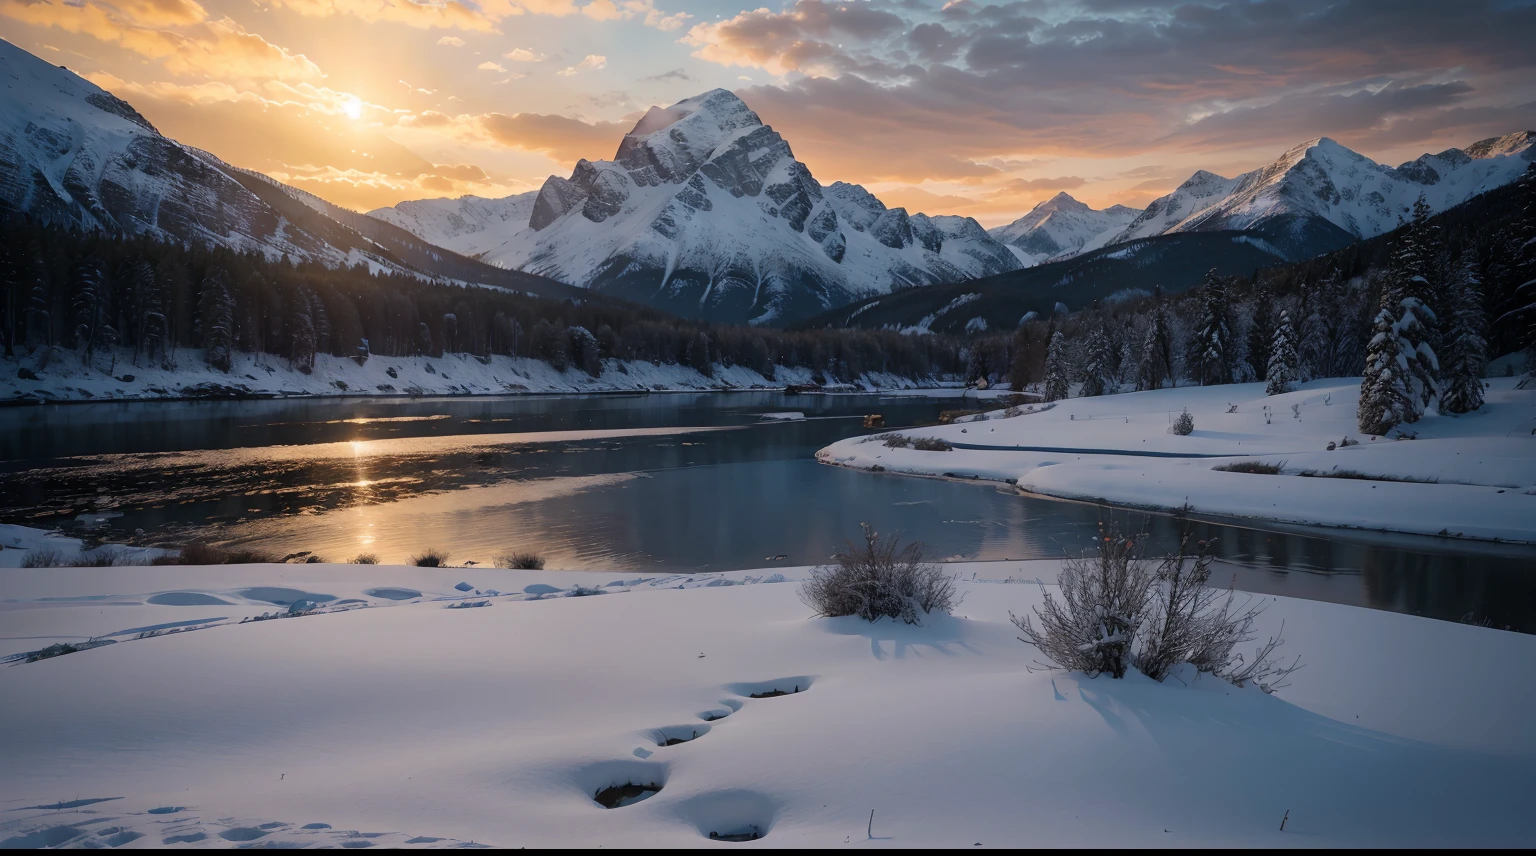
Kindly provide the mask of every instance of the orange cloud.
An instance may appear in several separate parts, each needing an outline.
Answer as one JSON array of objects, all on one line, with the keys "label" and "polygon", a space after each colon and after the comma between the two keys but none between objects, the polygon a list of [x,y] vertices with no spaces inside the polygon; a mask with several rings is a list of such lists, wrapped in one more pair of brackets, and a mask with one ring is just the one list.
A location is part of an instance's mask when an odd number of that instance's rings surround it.
[{"label": "orange cloud", "polygon": [[[229,18],[205,22],[206,11],[191,0],[129,0],[121,5],[93,0],[77,6],[51,0],[0,0],[0,14],[27,23],[87,35],[162,62],[167,70],[176,74],[198,74],[222,78],[263,78],[303,80],[324,78],[319,67],[302,55],[296,55],[248,31]],[[177,25],[175,30],[158,27]]]},{"label": "orange cloud", "polygon": [[508,15],[521,14],[522,8],[502,3],[487,11],[454,0],[432,3],[418,3],[411,0],[269,0],[274,6],[283,7],[309,17],[325,17],[333,15],[350,15],[370,22],[385,21],[420,28],[451,28],[487,32],[499,32],[495,23]]},{"label": "orange cloud", "polygon": [[614,122],[588,123],[565,116],[529,113],[510,115],[493,113],[472,118],[476,126],[493,141],[502,145],[526,151],[543,153],[562,163],[572,163],[581,158],[602,157],[600,153],[616,151],[618,143],[628,128],[629,124]]}]

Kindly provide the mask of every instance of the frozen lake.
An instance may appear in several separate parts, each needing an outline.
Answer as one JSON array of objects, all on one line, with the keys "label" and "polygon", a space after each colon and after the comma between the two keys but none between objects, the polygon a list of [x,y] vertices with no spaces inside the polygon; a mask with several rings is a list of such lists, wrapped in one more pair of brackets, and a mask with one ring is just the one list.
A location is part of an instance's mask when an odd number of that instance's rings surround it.
[{"label": "frozen lake", "polygon": [[[552,568],[699,571],[818,563],[865,521],[925,542],[936,558],[976,560],[1051,558],[1088,546],[1101,514],[1092,506],[1019,496],[991,485],[853,472],[814,463],[816,449],[860,432],[864,414],[881,413],[889,428],[931,422],[956,400],[874,395],[799,395],[746,393],[118,403],[0,409],[0,521],[35,526],[72,525],[80,515],[106,514],[110,536],[173,542],[198,538],[256,546],[281,556],[307,551],[337,562],[368,551],[393,564],[427,548],[446,549],[454,563],[485,562],[511,550],[541,552]],[[1277,532],[1208,522],[1202,537],[1215,538],[1240,588],[1454,619],[1469,614],[1536,633],[1536,549],[1329,530]],[[1154,551],[1172,544],[1170,520],[1151,519]],[[805,419],[764,419],[764,415],[801,412]],[[1138,526],[1143,516],[1121,514]]]}]

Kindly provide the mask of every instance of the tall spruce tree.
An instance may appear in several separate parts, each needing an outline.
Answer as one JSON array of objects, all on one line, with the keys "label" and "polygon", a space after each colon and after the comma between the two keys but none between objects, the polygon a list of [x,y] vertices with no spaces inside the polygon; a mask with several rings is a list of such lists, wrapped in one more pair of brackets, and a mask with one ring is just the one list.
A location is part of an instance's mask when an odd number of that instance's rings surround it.
[{"label": "tall spruce tree", "polygon": [[1443,345],[1441,409],[1446,412],[1459,414],[1478,410],[1484,402],[1482,377],[1487,364],[1486,321],[1476,263],[1472,258],[1465,258],[1453,267],[1446,283],[1446,314]]},{"label": "tall spruce tree", "polygon": [[112,283],[101,260],[93,256],[82,260],[75,265],[72,275],[74,292],[72,306],[74,314],[76,346],[83,349],[82,360],[90,367],[97,350],[116,344],[117,332],[112,325]]},{"label": "tall spruce tree", "polygon": [[1437,282],[1439,274],[1435,260],[1441,241],[1438,227],[1429,222],[1430,210],[1422,194],[1414,205],[1412,225],[1400,241],[1387,273],[1398,300],[1396,326],[1402,343],[1402,354],[1407,364],[1416,401],[1405,416],[1407,422],[1416,422],[1430,402],[1438,395],[1440,369],[1435,347],[1438,342],[1438,321],[1432,301],[1439,290]]},{"label": "tall spruce tree", "polygon": [[1266,395],[1275,395],[1287,393],[1298,378],[1298,358],[1296,344],[1296,335],[1287,311],[1281,310],[1278,322],[1275,326],[1270,345],[1266,373]]},{"label": "tall spruce tree", "polygon": [[1368,345],[1357,416],[1359,429],[1365,433],[1383,435],[1402,423],[1413,399],[1406,378],[1406,362],[1401,353],[1401,340],[1397,333],[1395,317],[1384,294],[1383,304],[1375,319],[1372,337]]},{"label": "tall spruce tree", "polygon": [[1095,324],[1093,331],[1089,333],[1085,348],[1081,393],[1083,397],[1100,396],[1113,391],[1114,380],[1113,357],[1114,349],[1104,329],[1103,323]]},{"label": "tall spruce tree", "polygon": [[1201,313],[1189,346],[1188,365],[1192,378],[1201,386],[1230,383],[1232,379],[1233,348],[1226,282],[1213,268],[1206,276],[1201,289]]},{"label": "tall spruce tree", "polygon": [[1066,399],[1070,394],[1069,369],[1067,363],[1065,336],[1059,330],[1052,334],[1047,350],[1044,369],[1043,392],[1044,400],[1048,402]]},{"label": "tall spruce tree", "polygon": [[1246,356],[1252,379],[1267,378],[1267,373],[1270,362],[1271,348],[1276,332],[1273,296],[1267,286],[1261,284],[1256,291],[1250,306],[1251,318],[1246,342],[1247,352]]},{"label": "tall spruce tree", "polygon": [[228,276],[222,269],[213,268],[203,278],[199,287],[197,325],[200,343],[204,350],[204,360],[210,366],[226,373],[231,369],[235,345],[234,328],[234,299],[230,292]]},{"label": "tall spruce tree", "polygon": [[1505,242],[1501,248],[1508,261],[1513,288],[1508,291],[1512,296],[1495,323],[1501,327],[1513,327],[1516,331],[1515,341],[1520,344],[1525,354],[1527,371],[1531,377],[1536,377],[1536,162],[1526,169],[1516,186],[1521,211],[1507,230]]}]

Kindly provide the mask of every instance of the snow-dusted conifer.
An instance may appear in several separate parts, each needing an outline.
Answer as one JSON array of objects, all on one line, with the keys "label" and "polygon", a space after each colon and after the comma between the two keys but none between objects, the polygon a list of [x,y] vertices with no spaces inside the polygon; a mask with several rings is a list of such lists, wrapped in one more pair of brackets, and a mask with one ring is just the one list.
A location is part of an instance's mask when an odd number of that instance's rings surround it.
[{"label": "snow-dusted conifer", "polygon": [[1164,303],[1159,292],[1158,298],[1150,315],[1142,344],[1136,379],[1136,390],[1146,390],[1161,388],[1165,379],[1172,377],[1172,339]]},{"label": "snow-dusted conifer", "polygon": [[1486,326],[1475,260],[1466,258],[1452,268],[1445,288],[1447,301],[1443,349],[1441,410],[1451,413],[1468,413],[1483,405],[1483,375],[1487,362]]},{"label": "snow-dusted conifer", "polygon": [[1375,319],[1373,334],[1368,346],[1357,417],[1360,430],[1365,433],[1383,435],[1404,421],[1407,411],[1411,409],[1413,400],[1407,380],[1406,360],[1401,353],[1401,340],[1397,333],[1396,320],[1390,306],[1390,295],[1384,292],[1382,306]]},{"label": "snow-dusted conifer", "polygon": [[1043,392],[1044,400],[1048,402],[1066,399],[1070,393],[1068,368],[1065,351],[1066,347],[1065,337],[1057,330],[1051,337],[1047,350],[1044,371]]},{"label": "snow-dusted conifer", "polygon": [[1531,164],[1517,183],[1516,188],[1523,205],[1521,214],[1508,229],[1508,251],[1511,261],[1512,279],[1515,284],[1509,307],[1495,322],[1499,325],[1513,325],[1519,332],[1518,340],[1524,348],[1528,373],[1536,378],[1536,164]]},{"label": "snow-dusted conifer", "polygon": [[1114,349],[1102,325],[1090,332],[1086,345],[1081,394],[1085,397],[1103,395],[1113,391],[1115,383],[1115,374],[1113,365]]},{"label": "snow-dusted conifer", "polygon": [[1229,383],[1232,379],[1232,340],[1226,284],[1223,278],[1213,268],[1206,276],[1201,291],[1201,315],[1189,347],[1188,367],[1193,379],[1202,386]]},{"label": "snow-dusted conifer", "polygon": [[1288,392],[1296,381],[1298,360],[1294,331],[1288,311],[1282,310],[1278,322],[1275,326],[1269,352],[1266,375],[1266,395],[1276,395]]},{"label": "snow-dusted conifer", "polygon": [[1254,379],[1266,378],[1276,331],[1273,297],[1268,287],[1261,285],[1256,291],[1250,307],[1251,318],[1247,338],[1247,361]]},{"label": "snow-dusted conifer", "polygon": [[113,344],[116,340],[116,331],[111,325],[112,313],[111,284],[99,259],[91,257],[83,260],[76,265],[72,275],[74,289],[73,306],[76,325],[75,334],[77,346],[83,348],[83,361],[89,366],[97,349]]},{"label": "snow-dusted conifer", "polygon": [[1438,289],[1434,281],[1438,278],[1433,260],[1440,238],[1438,228],[1429,222],[1430,210],[1422,195],[1415,204],[1413,224],[1400,242],[1388,270],[1389,284],[1397,293],[1397,332],[1402,341],[1401,350],[1411,381],[1413,401],[1404,421],[1415,422],[1438,393],[1440,368],[1435,349],[1438,339],[1438,319],[1432,305]]}]

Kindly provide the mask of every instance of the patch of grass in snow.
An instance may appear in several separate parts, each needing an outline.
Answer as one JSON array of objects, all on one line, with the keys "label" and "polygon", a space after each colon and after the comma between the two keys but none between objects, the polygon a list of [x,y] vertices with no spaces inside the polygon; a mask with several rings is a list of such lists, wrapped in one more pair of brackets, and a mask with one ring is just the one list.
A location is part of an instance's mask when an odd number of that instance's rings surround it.
[{"label": "patch of grass in snow", "polygon": [[984,411],[977,409],[957,409],[941,411],[938,418],[940,424],[951,424],[955,422],[972,416],[983,415]]},{"label": "patch of grass in snow", "polygon": [[950,443],[940,438],[924,437],[911,438],[900,435],[885,435],[884,444],[889,448],[910,448],[925,451],[950,451],[954,448]]},{"label": "patch of grass in snow", "polygon": [[30,551],[22,560],[21,567],[26,568],[53,568],[63,566],[62,556],[57,550],[41,548],[37,548]]},{"label": "patch of grass in snow", "polygon": [[262,551],[249,548],[221,548],[205,542],[193,542],[182,547],[177,555],[155,557],[151,564],[157,565],[209,565],[232,564],[270,563],[278,561],[275,557]]},{"label": "patch of grass in snow", "polygon": [[449,554],[445,551],[434,549],[428,549],[422,553],[410,558],[411,564],[417,567],[424,567],[439,568],[448,566]]},{"label": "patch of grass in snow", "polygon": [[379,558],[377,554],[373,553],[362,553],[352,559],[352,564],[363,565],[374,565],[379,563]]},{"label": "patch of grass in snow", "polygon": [[1257,461],[1240,461],[1218,465],[1211,468],[1215,471],[1253,474],[1276,475],[1281,474],[1286,462],[1272,463]]},{"label": "patch of grass in snow", "polygon": [[1304,470],[1297,473],[1300,477],[1332,478],[1373,481],[1435,484],[1439,483],[1439,478],[1422,478],[1409,476],[1377,475],[1368,474],[1352,470]]},{"label": "patch of grass in snow", "polygon": [[56,643],[39,650],[27,653],[23,658],[25,663],[32,663],[111,644],[115,640],[103,640],[94,639],[81,643]]},{"label": "patch of grass in snow", "polygon": [[525,570],[542,570],[545,566],[545,560],[541,555],[531,552],[511,552],[497,557],[495,560],[498,567]]}]

